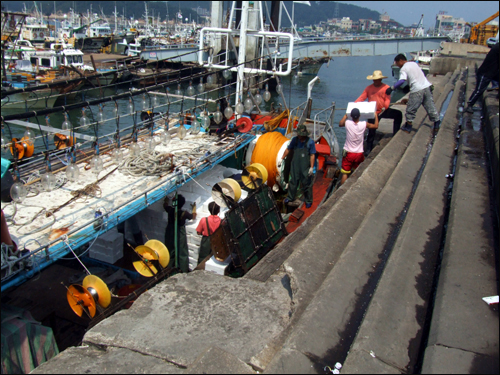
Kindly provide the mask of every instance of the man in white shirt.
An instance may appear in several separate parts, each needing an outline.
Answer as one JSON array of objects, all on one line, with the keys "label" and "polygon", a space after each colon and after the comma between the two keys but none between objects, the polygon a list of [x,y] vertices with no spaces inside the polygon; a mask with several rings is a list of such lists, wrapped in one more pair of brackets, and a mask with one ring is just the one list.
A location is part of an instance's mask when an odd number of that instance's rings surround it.
[{"label": "man in white shirt", "polygon": [[339,127],[346,127],[346,139],[344,147],[344,154],[342,159],[341,170],[342,176],[341,185],[345,182],[351,173],[358,167],[360,163],[364,161],[363,143],[364,139],[364,133],[366,128],[371,129],[378,129],[378,116],[375,112],[374,124],[364,121],[359,121],[360,116],[360,112],[358,108],[353,108],[350,114],[352,119],[351,121],[347,119],[348,115],[346,113],[339,123]]},{"label": "man in white shirt", "polygon": [[413,120],[415,119],[418,108],[423,105],[431,121],[434,121],[434,131],[438,130],[440,125],[439,114],[435,106],[431,88],[431,84],[427,79],[417,63],[413,62],[408,62],[404,54],[400,54],[395,57],[394,63],[400,68],[400,80],[386,90],[386,94],[390,95],[393,90],[401,86],[407,80],[411,88],[406,110],[406,124],[400,129],[408,133],[411,133]]}]

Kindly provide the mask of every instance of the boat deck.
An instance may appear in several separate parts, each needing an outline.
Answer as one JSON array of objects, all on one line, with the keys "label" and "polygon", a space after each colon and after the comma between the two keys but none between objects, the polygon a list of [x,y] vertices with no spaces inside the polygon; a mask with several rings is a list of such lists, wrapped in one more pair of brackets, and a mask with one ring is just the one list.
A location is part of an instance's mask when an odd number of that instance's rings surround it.
[{"label": "boat deck", "polygon": [[[201,133],[194,135],[189,134],[182,140],[178,139],[175,128],[169,132],[174,133],[168,146],[158,144],[153,152],[143,151],[142,160],[133,162],[129,149],[124,149],[124,162],[117,167],[109,154],[101,155],[104,167],[97,177],[89,167],[80,167],[80,179],[76,182],[66,181],[64,170],[55,174],[59,187],[49,192],[42,191],[39,183],[33,184],[25,200],[20,204],[2,204],[2,208],[7,218],[14,217],[8,222],[10,234],[15,236],[20,249],[31,249],[30,258],[33,262],[33,268],[29,270],[12,271],[7,277],[7,270],[2,267],[2,291],[21,282],[70,252],[70,248],[75,249],[89,242],[163,198],[185,183],[210,169],[251,142],[255,136],[250,134],[240,134],[235,137],[220,138]],[[152,169],[158,160],[169,154],[173,155],[173,163],[166,171],[154,173]],[[139,145],[146,150],[146,138],[138,140]],[[139,168],[141,163],[144,169],[142,173]],[[165,162],[172,163],[169,156]]]}]

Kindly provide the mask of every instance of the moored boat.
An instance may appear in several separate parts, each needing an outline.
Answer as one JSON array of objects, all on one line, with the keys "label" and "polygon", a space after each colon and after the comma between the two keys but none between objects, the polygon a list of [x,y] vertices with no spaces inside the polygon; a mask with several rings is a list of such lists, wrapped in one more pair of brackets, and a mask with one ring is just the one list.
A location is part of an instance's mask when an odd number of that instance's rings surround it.
[{"label": "moored boat", "polygon": [[[166,223],[164,217],[163,198],[183,194],[188,205],[196,205],[198,219],[187,224],[190,270],[203,266],[208,271],[213,264],[233,276],[242,275],[260,260],[280,239],[299,225],[319,206],[335,183],[336,159],[339,151],[333,130],[334,105],[311,116],[311,100],[296,107],[272,113],[261,110],[271,95],[266,88],[262,99],[257,88],[275,80],[280,85],[280,75],[272,76],[277,71],[283,76],[292,73],[291,64],[288,73],[273,69],[255,79],[252,87],[246,86],[247,99],[243,100],[244,80],[253,72],[244,72],[238,80],[227,84],[234,92],[222,96],[217,85],[210,93],[199,89],[192,94],[184,93],[181,85],[190,81],[205,83],[212,72],[199,72],[181,79],[168,90],[170,83],[156,84],[149,88],[101,98],[91,102],[73,104],[75,108],[81,108],[83,116],[78,122],[72,117],[73,125],[63,124],[60,129],[26,122],[26,118],[68,110],[60,107],[49,110],[4,117],[7,135],[9,128],[35,126],[46,140],[57,132],[73,142],[74,147],[59,148],[47,143],[46,157],[41,156],[14,160],[9,172],[31,192],[15,195],[16,203],[1,203],[12,233],[23,252],[2,264],[2,291],[21,283],[58,260],[76,255],[85,267],[96,265],[121,269],[129,275],[153,276],[147,280],[136,278],[141,284],[135,294],[178,271],[159,260],[155,274],[149,263],[136,272],[131,264],[145,258],[135,258],[144,248],[137,249],[141,239],[135,238],[132,227],[138,224],[141,232],[149,239],[164,240]],[[315,200],[311,208],[302,207],[300,198],[290,206],[283,203],[287,186],[287,163],[278,163],[298,124],[306,125],[315,142],[318,156],[314,180]],[[223,211],[225,223],[217,236],[226,252],[213,249],[213,254],[199,264],[199,239],[195,227],[202,217],[208,215],[207,206],[212,199],[228,205]],[[127,297],[120,302],[113,297],[100,309],[75,306],[71,301],[82,289],[69,286],[67,295],[73,310],[83,318],[88,313],[94,324],[128,303]],[[107,111],[94,116],[92,121],[83,120],[86,106],[96,109],[96,105],[115,102],[130,97],[131,113]],[[141,116],[134,108],[133,99],[153,96],[156,92],[166,94],[161,103],[147,102]],[[102,118],[117,124],[114,131],[103,131]],[[222,71],[236,70],[248,58],[241,55],[238,65],[230,65]],[[243,190],[240,197],[231,193],[237,185]],[[234,99],[234,105],[223,104],[226,97]],[[235,183],[222,184],[229,177],[235,177]],[[244,229],[239,233],[230,227],[234,224]],[[218,92],[217,106],[213,107],[212,99]],[[120,232],[117,227],[123,224],[126,230]],[[133,243],[134,250],[128,247],[127,243]]]}]

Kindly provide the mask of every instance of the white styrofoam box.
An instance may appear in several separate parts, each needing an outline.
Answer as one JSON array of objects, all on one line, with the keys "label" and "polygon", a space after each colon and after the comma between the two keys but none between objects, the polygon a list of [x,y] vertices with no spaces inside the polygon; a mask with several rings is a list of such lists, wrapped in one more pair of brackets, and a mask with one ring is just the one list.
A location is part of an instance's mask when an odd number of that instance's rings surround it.
[{"label": "white styrofoam box", "polygon": [[193,245],[195,244],[189,244],[188,242],[188,249],[189,253],[193,258],[198,259],[199,251],[199,246]]},{"label": "white styrofoam box", "polygon": [[160,200],[149,206],[148,209],[153,210],[157,212],[161,213],[165,212],[163,206],[163,199],[160,199]]},{"label": "white styrofoam box", "polygon": [[205,264],[205,270],[211,272],[221,275],[224,275],[226,270],[229,265],[231,260],[230,256],[223,262],[217,261],[213,255]]},{"label": "white styrofoam box", "polygon": [[349,120],[352,120],[350,114],[353,108],[358,108],[360,112],[360,121],[365,121],[369,119],[373,119],[375,117],[376,107],[376,102],[360,102],[356,103],[352,102],[349,102],[347,108],[346,112]]},{"label": "white styrofoam box", "polygon": [[188,244],[188,253],[189,265],[189,269],[192,270],[197,267],[198,263],[199,253],[199,246],[196,246],[192,244]]},{"label": "white styrofoam box", "polygon": [[198,254],[199,252],[199,245],[191,244],[193,243],[188,243],[188,249],[191,251],[193,251],[193,253]]},{"label": "white styrofoam box", "polygon": [[192,220],[186,221],[185,226],[187,231],[194,233],[196,232],[197,223],[200,221],[201,217],[197,211],[197,214],[196,219]]},{"label": "white styrofoam box", "polygon": [[187,239],[189,244],[194,244],[192,245],[198,246],[200,245],[202,236],[200,236],[196,234],[187,234]]},{"label": "white styrofoam box", "polygon": [[193,192],[193,188],[195,184],[195,182],[191,180],[182,186],[179,190],[180,193],[184,195],[184,193],[191,193]]},{"label": "white styrofoam box", "polygon": [[193,261],[191,261],[191,258],[188,264],[189,271],[193,271],[197,266],[197,264]]},{"label": "white styrofoam box", "polygon": [[179,194],[182,194],[184,197],[186,201],[185,205],[181,208],[185,210],[190,210],[190,204],[193,204],[195,201],[197,206],[201,204],[201,197],[197,194],[186,192],[179,190]]},{"label": "white styrofoam box", "polygon": [[89,255],[92,258],[112,264],[123,257],[123,234],[118,232],[115,228],[109,231],[98,237],[94,243],[90,248]]},{"label": "white styrofoam box", "polygon": [[118,247],[123,245],[123,234],[118,232],[116,228],[114,228],[99,236],[95,241],[95,245],[101,245],[108,248],[113,248]]}]

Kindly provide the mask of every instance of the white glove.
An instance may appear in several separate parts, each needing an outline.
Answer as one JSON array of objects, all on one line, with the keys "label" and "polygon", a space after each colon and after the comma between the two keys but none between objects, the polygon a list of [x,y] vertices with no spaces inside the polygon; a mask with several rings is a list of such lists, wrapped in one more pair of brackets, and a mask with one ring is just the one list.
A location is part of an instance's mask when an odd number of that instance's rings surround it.
[{"label": "white glove", "polygon": [[311,176],[313,175],[313,170],[314,170],[312,166],[310,169],[309,167],[308,175]]}]

